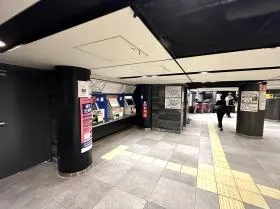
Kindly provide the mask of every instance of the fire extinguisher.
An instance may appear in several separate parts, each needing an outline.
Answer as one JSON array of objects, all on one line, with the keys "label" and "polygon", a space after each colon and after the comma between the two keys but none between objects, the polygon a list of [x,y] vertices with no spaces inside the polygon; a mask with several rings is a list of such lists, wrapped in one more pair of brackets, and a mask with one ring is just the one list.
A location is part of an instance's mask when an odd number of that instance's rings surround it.
[{"label": "fire extinguisher", "polygon": [[143,103],[142,110],[142,116],[143,118],[147,118],[148,114],[147,104],[145,100]]}]

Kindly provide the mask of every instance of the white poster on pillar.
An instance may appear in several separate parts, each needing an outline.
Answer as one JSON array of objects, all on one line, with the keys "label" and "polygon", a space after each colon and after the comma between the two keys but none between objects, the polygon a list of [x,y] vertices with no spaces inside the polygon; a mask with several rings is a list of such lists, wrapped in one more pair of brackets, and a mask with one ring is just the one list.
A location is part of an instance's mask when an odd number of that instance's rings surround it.
[{"label": "white poster on pillar", "polygon": [[258,107],[259,95],[259,91],[242,91],[241,94],[241,100],[240,111],[254,112],[258,112]]},{"label": "white poster on pillar", "polygon": [[90,91],[90,82],[88,81],[78,81],[78,97],[81,98],[86,98],[90,97],[91,92]]},{"label": "white poster on pillar", "polygon": [[263,110],[262,111],[266,109],[266,91],[260,91],[259,94],[259,110]]}]

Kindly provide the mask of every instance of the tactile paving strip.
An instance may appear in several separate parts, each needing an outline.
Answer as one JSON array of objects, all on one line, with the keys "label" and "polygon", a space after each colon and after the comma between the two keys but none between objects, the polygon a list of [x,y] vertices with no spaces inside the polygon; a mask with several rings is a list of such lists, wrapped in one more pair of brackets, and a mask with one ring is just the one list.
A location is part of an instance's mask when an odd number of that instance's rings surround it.
[{"label": "tactile paving strip", "polygon": [[259,189],[258,188],[253,181],[247,181],[239,179],[236,178],[235,181],[237,185],[238,188],[243,190],[250,191],[256,193],[260,193]]},{"label": "tactile paving strip", "polygon": [[112,160],[114,158],[120,153],[128,148],[128,146],[122,145],[119,146],[107,153],[102,156],[101,158],[107,160]]},{"label": "tactile paving strip", "polygon": [[239,190],[242,200],[247,203],[258,207],[266,209],[270,209],[267,203],[261,194],[259,194],[243,190]]},{"label": "tactile paving strip", "polygon": [[232,173],[230,169],[222,168],[218,167],[214,167],[215,173],[219,175],[233,176],[232,175]]},{"label": "tactile paving strip", "polygon": [[220,175],[216,174],[216,181],[223,184],[231,186],[236,187],[236,185],[235,181],[233,177],[229,176]]},{"label": "tactile paving strip", "polygon": [[257,184],[258,187],[263,195],[274,198],[280,200],[280,190],[278,189],[266,186]]},{"label": "tactile paving strip", "polygon": [[210,180],[211,179],[206,179],[198,177],[197,180],[197,188],[211,192],[218,194],[217,193],[216,181]]},{"label": "tactile paving strip", "polygon": [[181,165],[177,163],[168,162],[167,167],[166,165],[166,169],[172,170],[178,172],[180,172],[181,168]]},{"label": "tactile paving strip", "polygon": [[182,164],[181,173],[194,176],[197,176],[197,169],[195,168],[183,165]]},{"label": "tactile paving strip", "polygon": [[217,183],[217,186],[218,194],[221,195],[234,199],[241,201],[242,201],[242,200],[239,193],[238,189],[235,187],[230,186],[219,183]]},{"label": "tactile paving strip", "polygon": [[219,195],[219,199],[220,209],[245,209],[245,208],[243,203],[237,200],[222,196],[223,195]]},{"label": "tactile paving strip", "polygon": [[234,178],[240,179],[248,181],[253,181],[252,177],[247,173],[242,172],[234,170],[232,170],[232,175],[233,173]]},{"label": "tactile paving strip", "polygon": [[214,173],[210,172],[209,172],[202,170],[199,169],[198,172],[198,177],[201,178],[206,179],[210,181],[215,181],[215,177]]},{"label": "tactile paving strip", "polygon": [[214,169],[213,165],[205,164],[198,164],[198,169],[202,171],[210,172],[214,173]]},{"label": "tactile paving strip", "polygon": [[130,157],[128,156],[132,155],[132,152],[127,151],[123,151],[118,154],[121,156]]}]

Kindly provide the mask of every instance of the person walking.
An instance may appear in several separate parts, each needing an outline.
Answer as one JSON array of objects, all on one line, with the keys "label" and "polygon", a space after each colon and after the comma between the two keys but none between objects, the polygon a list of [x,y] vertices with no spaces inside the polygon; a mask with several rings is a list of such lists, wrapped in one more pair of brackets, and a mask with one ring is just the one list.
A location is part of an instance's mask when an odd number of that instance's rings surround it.
[{"label": "person walking", "polygon": [[225,99],[226,103],[226,113],[229,118],[231,118],[231,115],[230,114],[234,105],[234,100],[232,95],[231,94],[230,92]]},{"label": "person walking", "polygon": [[219,127],[222,132],[223,130],[223,126],[222,121],[224,116],[226,112],[226,104],[225,97],[226,96],[222,95],[220,100],[216,102],[215,108],[218,120],[218,129]]}]

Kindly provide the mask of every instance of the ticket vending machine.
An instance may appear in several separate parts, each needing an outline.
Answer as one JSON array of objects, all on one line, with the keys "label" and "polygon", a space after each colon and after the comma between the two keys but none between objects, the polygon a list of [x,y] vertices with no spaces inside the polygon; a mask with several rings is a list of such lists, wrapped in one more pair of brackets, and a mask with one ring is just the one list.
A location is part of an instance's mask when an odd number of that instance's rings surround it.
[{"label": "ticket vending machine", "polygon": [[136,109],[134,101],[132,97],[133,96],[125,96],[124,99],[124,113],[125,115],[129,115],[136,114]]},{"label": "ticket vending machine", "polygon": [[107,97],[108,103],[108,107],[107,109],[109,118],[112,119],[119,119],[117,118],[123,117],[123,109],[124,108],[120,107],[117,97],[118,96],[109,96]]},{"label": "ticket vending machine", "polygon": [[93,125],[100,124],[98,123],[103,123],[103,115],[101,110],[99,110],[97,103],[92,103],[92,121]]}]

